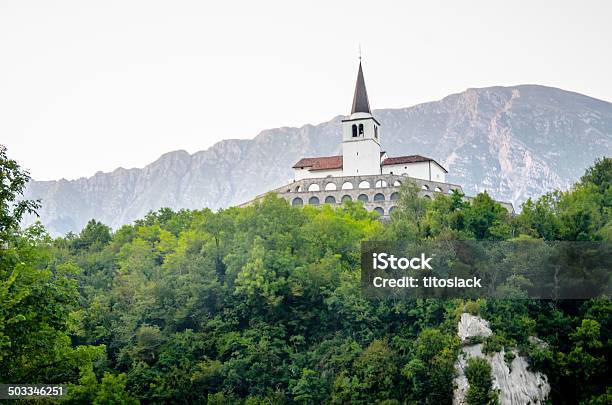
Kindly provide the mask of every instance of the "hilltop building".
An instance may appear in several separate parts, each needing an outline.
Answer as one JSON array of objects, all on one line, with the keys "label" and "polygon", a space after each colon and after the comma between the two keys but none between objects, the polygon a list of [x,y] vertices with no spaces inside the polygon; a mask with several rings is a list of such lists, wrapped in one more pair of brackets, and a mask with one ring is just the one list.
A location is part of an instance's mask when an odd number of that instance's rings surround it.
[{"label": "hilltop building", "polygon": [[342,156],[308,157],[300,159],[293,167],[296,181],[307,179],[326,177],[368,176],[385,174],[400,175],[426,180],[431,180],[444,183],[447,170],[433,159],[417,155],[394,157],[389,157],[386,152],[381,151],[380,141],[381,133],[380,129],[381,125],[372,114],[366,89],[362,66],[360,62],[350,116],[342,121]]},{"label": "hilltop building", "polygon": [[[271,191],[290,202],[294,206],[329,204],[336,205],[348,201],[361,201],[367,210],[374,211],[386,218],[395,208],[402,182],[409,179],[421,186],[421,195],[425,198],[432,198],[437,193],[450,193],[454,190],[462,191],[460,185],[446,183],[447,170],[434,159],[418,155],[391,157],[380,148],[381,124],[372,114],[365,84],[362,66],[360,61],[350,115],[342,121],[342,156],[304,157],[294,164],[294,182]],[[502,203],[509,211],[513,212],[512,204]],[[264,196],[262,195],[243,205],[248,205]]]}]

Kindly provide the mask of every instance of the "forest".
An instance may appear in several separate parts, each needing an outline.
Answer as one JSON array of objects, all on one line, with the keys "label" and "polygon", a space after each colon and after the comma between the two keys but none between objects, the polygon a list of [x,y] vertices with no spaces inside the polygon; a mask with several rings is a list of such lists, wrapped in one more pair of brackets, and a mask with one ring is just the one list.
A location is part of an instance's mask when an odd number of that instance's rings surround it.
[{"label": "forest", "polygon": [[[549,401],[555,404],[612,404],[610,358],[612,347],[612,304],[608,297],[588,300],[486,299],[470,300],[433,298],[405,300],[365,299],[360,290],[360,244],[370,240],[487,240],[531,239],[612,242],[612,158],[598,159],[569,191],[554,191],[524,203],[516,215],[511,215],[485,192],[466,203],[458,192],[429,200],[417,197],[418,189],[408,182],[402,186],[400,202],[390,221],[384,222],[357,203],[296,208],[272,195],[252,207],[219,210],[159,210],[115,231],[93,219],[79,233],[51,239],[41,224],[20,228],[22,217],[37,210],[42,202],[22,200],[29,174],[0,147],[0,383],[63,383],[68,391],[60,403],[127,404],[201,403],[206,404],[451,404],[455,363],[460,347],[456,325],[464,307],[488,320],[497,337],[487,345],[515,346],[528,358],[531,369],[545,372],[552,388]],[[476,390],[467,398],[471,404],[496,403],[486,363],[471,362],[468,378]],[[538,336],[546,345],[533,345],[527,337]]]}]

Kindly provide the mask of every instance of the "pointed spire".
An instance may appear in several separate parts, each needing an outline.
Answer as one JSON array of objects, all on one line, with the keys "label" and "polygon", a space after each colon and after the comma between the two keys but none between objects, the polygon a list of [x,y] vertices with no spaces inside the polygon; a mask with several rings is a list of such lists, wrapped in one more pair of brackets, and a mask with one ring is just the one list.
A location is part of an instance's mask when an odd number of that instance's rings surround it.
[{"label": "pointed spire", "polygon": [[351,114],[360,112],[367,113],[371,114],[371,112],[367,93],[363,74],[361,62],[360,60],[354,96],[351,112]]}]

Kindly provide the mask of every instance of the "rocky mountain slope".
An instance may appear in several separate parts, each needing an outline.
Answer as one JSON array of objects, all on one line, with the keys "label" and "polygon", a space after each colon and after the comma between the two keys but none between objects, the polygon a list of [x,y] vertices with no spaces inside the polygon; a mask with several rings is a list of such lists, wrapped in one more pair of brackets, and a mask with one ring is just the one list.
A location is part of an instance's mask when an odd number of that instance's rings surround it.
[{"label": "rocky mountain slope", "polygon": [[[462,185],[468,195],[486,190],[497,199],[513,202],[516,206],[528,198],[558,188],[568,188],[598,156],[612,155],[612,104],[586,96],[554,88],[532,85],[467,89],[440,100],[407,108],[378,110],[373,113],[382,124],[382,146],[390,155],[419,154],[433,157],[449,170],[448,181]],[[96,218],[115,228],[161,207],[181,208],[226,207],[243,202],[258,194],[291,181],[292,175],[291,167],[300,157],[335,154],[340,152],[340,120],[339,116],[325,123],[294,128],[285,127],[263,131],[252,140],[227,140],[192,155],[184,151],[169,152],[142,169],[120,169],[72,181],[32,181],[27,190],[27,198],[42,198],[41,220],[54,235],[80,230],[89,219]]]}]

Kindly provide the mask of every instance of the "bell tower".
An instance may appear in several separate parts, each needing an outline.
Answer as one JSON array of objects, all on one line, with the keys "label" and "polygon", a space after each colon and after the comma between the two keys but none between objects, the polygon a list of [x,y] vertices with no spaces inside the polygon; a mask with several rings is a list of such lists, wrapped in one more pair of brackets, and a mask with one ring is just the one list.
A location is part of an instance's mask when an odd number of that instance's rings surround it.
[{"label": "bell tower", "polygon": [[343,136],[342,141],[343,163],[343,176],[373,175],[381,173],[381,156],[379,132],[380,124],[371,113],[368,97],[363,74],[362,66],[360,60],[351,113],[350,116],[342,121],[342,126]]}]

